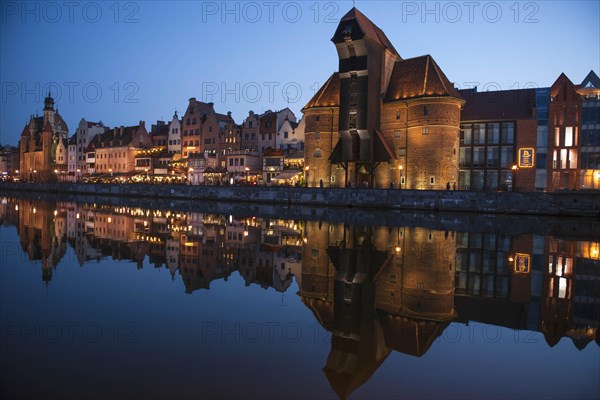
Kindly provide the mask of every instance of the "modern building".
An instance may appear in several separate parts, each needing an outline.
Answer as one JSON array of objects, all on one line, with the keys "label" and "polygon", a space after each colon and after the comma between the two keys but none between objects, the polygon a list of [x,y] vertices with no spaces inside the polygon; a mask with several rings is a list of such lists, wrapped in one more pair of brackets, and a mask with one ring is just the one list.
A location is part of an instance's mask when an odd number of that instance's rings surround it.
[{"label": "modern building", "polygon": [[[479,191],[484,190],[532,190],[535,186],[536,171],[533,167],[537,144],[536,89],[529,89],[480,92],[476,88],[459,91],[461,95],[467,102],[461,114],[461,125],[459,147],[459,178],[458,189]],[[519,169],[512,167],[517,166],[519,149],[530,149],[531,167],[526,167],[523,163]]]}]

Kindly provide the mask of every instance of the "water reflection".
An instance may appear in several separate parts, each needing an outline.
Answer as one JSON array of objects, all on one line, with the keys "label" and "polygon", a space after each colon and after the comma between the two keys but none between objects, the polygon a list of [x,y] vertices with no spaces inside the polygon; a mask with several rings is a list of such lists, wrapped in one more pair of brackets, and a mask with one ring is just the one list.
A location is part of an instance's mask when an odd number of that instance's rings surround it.
[{"label": "water reflection", "polygon": [[450,323],[479,322],[503,327],[541,332],[551,347],[564,337],[570,338],[577,349],[584,349],[592,340],[599,344],[600,286],[599,242],[532,234],[511,236],[502,234],[435,230],[416,226],[384,227],[362,226],[320,221],[296,221],[188,212],[8,198],[0,206],[1,223],[17,227],[21,249],[29,261],[40,261],[42,281],[50,284],[70,245],[80,266],[107,258],[133,261],[142,269],[146,257],[155,268],[168,268],[172,279],[182,279],[186,293],[209,289],[213,280],[226,279],[237,271],[247,284],[287,292],[296,279],[300,299],[322,327],[333,335],[323,372],[338,397],[346,398],[367,381],[393,351],[419,357],[425,354]]}]

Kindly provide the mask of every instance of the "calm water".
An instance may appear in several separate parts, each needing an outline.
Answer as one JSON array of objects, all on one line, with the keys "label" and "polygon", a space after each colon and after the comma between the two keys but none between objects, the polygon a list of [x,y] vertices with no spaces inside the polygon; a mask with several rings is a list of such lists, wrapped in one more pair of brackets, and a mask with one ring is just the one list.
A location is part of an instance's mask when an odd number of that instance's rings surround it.
[{"label": "calm water", "polygon": [[595,230],[557,235],[551,229],[567,225],[560,221],[527,221],[523,223],[469,216],[468,224],[454,223],[455,230],[443,229],[443,217],[396,216],[384,227],[314,219],[292,220],[206,213],[189,205],[184,212],[171,204],[155,210],[129,206],[3,198],[0,210],[1,265],[0,269],[1,317],[1,398],[432,398],[597,398],[600,394],[600,277],[599,240]]}]

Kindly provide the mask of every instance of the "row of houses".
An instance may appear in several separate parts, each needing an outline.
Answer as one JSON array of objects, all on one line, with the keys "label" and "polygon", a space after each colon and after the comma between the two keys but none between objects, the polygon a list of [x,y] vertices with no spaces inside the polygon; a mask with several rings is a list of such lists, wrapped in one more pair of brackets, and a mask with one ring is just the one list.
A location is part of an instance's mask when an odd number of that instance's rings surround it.
[{"label": "row of houses", "polygon": [[175,113],[170,123],[159,121],[148,131],[143,121],[135,126],[110,129],[102,124],[82,120],[74,136],[67,139],[67,128],[50,95],[46,98],[43,117],[32,117],[22,133],[20,145],[20,179],[37,181],[50,179],[112,181],[156,181],[195,184],[304,184],[310,187],[368,187],[429,190],[447,189],[500,191],[504,190],[539,191],[600,189],[600,79],[593,70],[578,85],[562,73],[550,87],[497,91],[457,90],[431,55],[403,59],[382,30],[354,7],[342,18],[333,38],[339,57],[339,72],[334,72],[302,110],[303,116],[299,122],[291,110],[268,111],[260,115],[250,112],[242,124],[236,124],[230,114],[217,113],[213,105],[191,98],[182,119]]},{"label": "row of houses", "polygon": [[22,132],[19,148],[20,158],[19,167],[12,172],[24,181],[106,181],[128,182],[143,181],[200,184],[230,184],[243,182],[249,184],[299,184],[303,175],[304,125],[289,108],[278,111],[269,110],[259,115],[251,111],[242,124],[236,124],[229,111],[226,115],[216,112],[213,103],[207,103],[191,98],[183,116],[179,117],[176,111],[170,122],[158,121],[147,128],[144,120],[133,126],[108,127],[102,121],[94,122],[81,119],[73,135],[69,137],[67,125],[54,107],[54,100],[49,92],[45,100],[44,116],[32,116]]}]

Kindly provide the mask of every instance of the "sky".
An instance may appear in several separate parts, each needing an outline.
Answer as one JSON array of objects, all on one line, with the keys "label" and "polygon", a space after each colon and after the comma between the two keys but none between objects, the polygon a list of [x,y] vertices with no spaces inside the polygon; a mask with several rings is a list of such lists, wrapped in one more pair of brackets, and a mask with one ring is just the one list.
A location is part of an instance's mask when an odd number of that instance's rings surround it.
[{"label": "sky", "polygon": [[[72,135],[81,117],[91,122],[101,120],[108,126],[135,125],[143,119],[148,127],[158,120],[170,120],[175,110],[183,114],[190,98],[215,103],[216,112],[231,112],[235,121],[240,124],[251,109],[257,113],[289,107],[300,118],[301,109],[338,66],[337,53],[330,40],[342,16],[353,7],[353,1],[229,1],[56,1],[40,2],[0,1],[0,144],[16,145],[23,128],[31,114],[42,113],[44,95],[50,90]],[[598,1],[466,1],[443,2],[356,0],[356,7],[384,31],[402,57],[406,59],[430,53],[452,83],[461,88],[478,86],[478,90],[504,90],[528,87],[548,87],[563,72],[575,83],[580,83],[592,68],[598,74],[600,67],[600,6]]]}]

